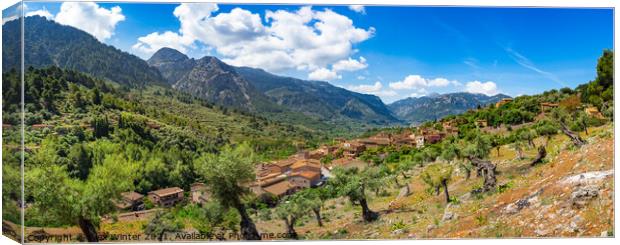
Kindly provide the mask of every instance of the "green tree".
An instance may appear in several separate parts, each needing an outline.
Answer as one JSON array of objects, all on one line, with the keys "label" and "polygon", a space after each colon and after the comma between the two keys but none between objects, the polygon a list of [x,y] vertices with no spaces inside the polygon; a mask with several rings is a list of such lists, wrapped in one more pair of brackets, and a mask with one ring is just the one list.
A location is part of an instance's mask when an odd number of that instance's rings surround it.
[{"label": "green tree", "polygon": [[512,143],[511,148],[515,150],[517,157],[517,159],[522,160],[524,157],[523,152],[523,148],[525,147],[524,143],[520,140],[516,140],[516,141]]},{"label": "green tree", "polygon": [[92,166],[92,161],[90,155],[90,153],[85,144],[76,144],[71,147],[69,153],[67,157],[69,160],[68,170],[71,178],[77,178],[83,180],[87,179],[90,170]]},{"label": "green tree", "polygon": [[245,205],[242,201],[242,197],[250,192],[247,185],[255,179],[254,167],[255,157],[251,147],[246,142],[236,147],[225,146],[219,154],[206,153],[196,161],[195,166],[206,182],[208,184],[213,195],[224,207],[230,207],[237,210],[241,218],[240,226],[242,238],[246,240],[261,240],[254,223],[248,214]]},{"label": "green tree", "polygon": [[579,147],[585,145],[585,141],[577,134],[573,132],[567,127],[567,123],[573,120],[574,120],[564,109],[560,108],[556,108],[551,111],[551,117],[560,125],[560,129],[565,135],[569,137],[575,146]]},{"label": "green tree", "polygon": [[338,195],[348,197],[351,203],[359,205],[362,207],[362,216],[364,221],[369,222],[376,220],[379,214],[371,210],[368,206],[366,190],[369,189],[375,188],[380,185],[380,181],[367,171],[360,172],[358,168],[350,168],[346,169],[337,167],[333,172],[334,177],[330,182],[335,188]]},{"label": "green tree", "polygon": [[451,179],[453,168],[450,164],[442,164],[436,163],[427,166],[424,170],[421,175],[422,180],[427,184],[430,188],[435,190],[435,194],[438,195],[441,188],[443,188],[445,196],[446,203],[450,203],[450,196],[448,190],[448,184]]},{"label": "green tree", "polygon": [[115,207],[112,201],[120,198],[120,193],[132,189],[136,164],[128,161],[119,155],[111,155],[106,157],[102,164],[93,166],[87,179],[83,181],[69,177],[67,170],[64,166],[48,165],[36,167],[27,171],[25,176],[27,195],[33,198],[33,208],[28,210],[48,219],[68,224],[78,224],[89,243],[99,241],[97,229],[101,216],[108,214],[115,211]]},{"label": "green tree", "polygon": [[597,75],[596,82],[604,88],[609,88],[607,87],[613,86],[614,78],[614,53],[612,50],[604,49],[602,56],[598,60],[596,69],[597,71]]},{"label": "green tree", "polygon": [[464,156],[474,157],[482,159],[487,157],[489,154],[492,146],[491,141],[488,136],[478,133],[474,137],[470,142],[463,142],[466,146],[462,148]]},{"label": "green tree", "polygon": [[173,215],[173,213],[165,213],[162,211],[158,211],[155,215],[144,228],[144,234],[148,236],[150,239],[155,238],[159,241],[163,241],[167,233],[173,232],[177,232],[181,231],[183,227],[182,223],[177,221]]},{"label": "green tree", "polygon": [[91,128],[92,126],[94,132],[94,136],[97,138],[108,136],[110,129],[110,124],[106,116],[96,116],[91,122]]},{"label": "green tree", "polygon": [[536,131],[529,129],[525,128],[525,129],[519,131],[518,137],[522,140],[526,141],[530,147],[535,148],[536,146],[534,142],[534,140],[536,137]]},{"label": "green tree", "polygon": [[95,87],[92,91],[92,104],[96,105],[100,105],[102,101],[102,97],[99,88]]},{"label": "green tree", "polygon": [[459,150],[456,145],[450,142],[446,142],[448,143],[444,143],[441,154],[441,158],[450,163],[455,159],[459,157]]},{"label": "green tree", "polygon": [[323,223],[321,215],[321,210],[325,202],[329,199],[334,197],[334,191],[332,187],[328,185],[321,188],[311,188],[305,189],[299,192],[301,196],[305,198],[308,202],[308,204],[315,215],[315,218],[317,222],[317,225],[322,227]]},{"label": "green tree", "polygon": [[287,233],[290,238],[294,239],[298,239],[298,235],[294,228],[295,225],[298,220],[309,213],[313,209],[315,204],[312,199],[308,199],[308,196],[298,192],[298,193],[289,196],[282,201],[276,208],[276,216],[284,221],[287,229]]},{"label": "green tree", "polygon": [[545,119],[545,120],[538,121],[534,126],[534,129],[538,135],[547,137],[547,141],[549,141],[550,137],[558,133],[559,127],[558,129],[558,125],[549,120]]}]

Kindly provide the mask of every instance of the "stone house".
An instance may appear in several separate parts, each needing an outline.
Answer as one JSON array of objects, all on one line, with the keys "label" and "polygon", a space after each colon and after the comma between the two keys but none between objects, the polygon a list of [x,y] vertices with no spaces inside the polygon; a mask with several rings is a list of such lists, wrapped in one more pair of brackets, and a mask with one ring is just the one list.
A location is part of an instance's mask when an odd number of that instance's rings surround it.
[{"label": "stone house", "polygon": [[154,205],[158,205],[164,207],[170,207],[182,201],[184,197],[183,189],[176,187],[171,187],[169,188],[161,189],[149,192],[148,197]]},{"label": "stone house", "polygon": [[129,192],[124,192],[120,194],[121,196],[120,200],[117,200],[113,201],[115,205],[118,209],[123,210],[137,211],[142,210],[145,208],[143,200],[144,200],[144,195],[141,194],[133,191]]},{"label": "stone house", "polygon": [[210,198],[210,194],[207,187],[204,183],[198,182],[191,184],[190,189],[190,197],[191,203],[198,204],[203,204],[207,202]]}]

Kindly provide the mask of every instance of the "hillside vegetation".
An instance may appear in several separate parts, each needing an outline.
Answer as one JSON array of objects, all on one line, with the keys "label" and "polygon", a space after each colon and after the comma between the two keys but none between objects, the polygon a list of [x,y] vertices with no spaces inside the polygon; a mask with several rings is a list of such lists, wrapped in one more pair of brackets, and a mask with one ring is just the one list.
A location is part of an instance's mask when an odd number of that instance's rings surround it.
[{"label": "hillside vegetation", "polygon": [[[323,239],[479,237],[584,236],[613,235],[613,158],[613,51],[605,50],[598,61],[596,79],[575,88],[563,88],[529,96],[520,96],[498,107],[492,104],[412,127],[374,128],[360,137],[382,133],[419,132],[427,130],[443,131],[446,124],[459,131],[422,147],[390,145],[367,148],[356,158],[365,164],[353,167],[332,166],[334,156],[328,155],[319,162],[332,168],[326,181],[321,187],[300,189],[282,196],[254,195],[249,188],[256,179],[256,167],[263,162],[285,158],[301,150],[318,148],[340,135],[351,136],[362,129],[353,127],[366,123],[331,124],[303,114],[273,111],[269,114],[228,105],[266,103],[279,107],[286,103],[272,103],[271,98],[282,98],[283,88],[269,89],[270,101],[249,99],[251,86],[230,67],[207,57],[191,76],[182,75],[177,86],[187,86],[182,92],[170,86],[170,72],[160,82],[151,67],[143,67],[143,61],[124,67],[102,69],[101,73],[52,60],[26,69],[25,74],[24,128],[25,225],[27,234],[75,234],[75,240],[92,242],[119,240],[114,234],[144,234],[158,240],[184,240],[173,234],[198,233],[210,238],[217,233],[237,234],[216,239]],[[13,68],[3,74],[3,221],[19,223],[21,89],[20,74]],[[114,204],[123,192],[134,191],[144,194],[161,188],[178,187],[187,192],[194,182],[204,182],[210,198],[201,205],[191,204],[187,199],[169,208],[155,208],[151,200],[143,203],[150,215],[121,216]],[[358,99],[346,100],[340,114],[355,117],[376,112],[372,103]],[[202,84],[201,76],[212,76],[216,84],[232,96],[201,96],[213,92]],[[93,58],[84,50],[78,60]],[[285,234],[279,237],[263,237],[267,233]],[[198,93],[187,92],[198,87],[205,89]],[[286,115],[287,120],[279,120],[278,115]]]}]

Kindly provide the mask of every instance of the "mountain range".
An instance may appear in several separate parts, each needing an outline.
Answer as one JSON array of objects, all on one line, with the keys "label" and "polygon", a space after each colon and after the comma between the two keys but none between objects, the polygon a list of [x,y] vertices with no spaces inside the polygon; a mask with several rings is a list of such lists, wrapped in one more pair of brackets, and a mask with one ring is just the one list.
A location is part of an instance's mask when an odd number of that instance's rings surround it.
[{"label": "mountain range", "polygon": [[240,106],[260,111],[281,107],[315,118],[328,121],[353,120],[375,124],[387,124],[394,123],[399,121],[378,97],[354,92],[320,81],[309,81],[288,77],[278,76],[256,68],[230,66],[215,57],[208,56],[198,59],[192,59],[178,51],[170,48],[163,48],[155,52],[147,62],[152,66],[158,69],[167,81],[176,89],[229,106]]},{"label": "mountain range", "polygon": [[439,94],[433,94],[421,97],[411,97],[393,102],[387,106],[396,116],[413,124],[419,124],[426,121],[440,119],[446,116],[460,114],[468,110],[494,103],[504,98],[510,98],[510,96],[499,94],[491,96],[477,93],[457,92],[459,93]]},{"label": "mountain range", "polygon": [[[334,123],[353,123],[380,126],[408,123],[417,123],[459,113],[478,106],[492,103],[509,96],[503,95],[488,96],[480,94],[458,93],[404,99],[388,105],[384,104],[379,97],[350,91],[323,81],[312,81],[276,75],[257,68],[231,66],[215,57],[207,56],[197,59],[191,58],[176,50],[169,48],[163,48],[154,53],[147,61],[109,45],[103,44],[89,34],[74,27],[62,25],[39,16],[25,17],[25,66],[41,67],[54,66],[79,71],[132,87],[154,85],[170,87],[222,106],[242,109],[265,115],[275,115],[276,120],[288,117],[303,121],[318,121]],[[3,57],[3,70],[19,67],[19,54],[13,47],[19,47],[20,21],[9,21],[3,25],[3,49],[6,53]]]}]

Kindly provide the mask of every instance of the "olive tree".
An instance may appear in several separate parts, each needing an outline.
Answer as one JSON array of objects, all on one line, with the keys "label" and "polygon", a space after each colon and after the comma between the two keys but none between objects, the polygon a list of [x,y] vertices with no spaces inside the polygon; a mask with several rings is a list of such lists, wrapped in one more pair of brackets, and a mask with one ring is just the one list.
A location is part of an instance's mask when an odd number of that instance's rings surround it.
[{"label": "olive tree", "polygon": [[261,240],[260,236],[242,201],[242,197],[249,193],[248,184],[255,180],[254,165],[255,157],[254,153],[249,145],[245,143],[235,147],[225,146],[219,154],[208,153],[203,155],[196,161],[195,166],[199,173],[204,179],[209,186],[212,194],[224,207],[236,209],[240,216],[241,237],[246,240]]},{"label": "olive tree", "polygon": [[424,170],[421,175],[422,180],[431,188],[435,189],[435,194],[438,195],[440,188],[444,189],[446,203],[450,203],[450,198],[448,188],[448,184],[451,179],[453,171],[453,167],[448,164],[442,164],[436,163],[427,166]]},{"label": "olive tree", "polygon": [[572,132],[567,126],[567,122],[568,122],[574,119],[563,109],[561,108],[555,108],[557,109],[553,109],[551,113],[551,117],[560,125],[560,129],[566,136],[570,138],[574,145],[578,147],[585,145],[586,142],[576,133]]},{"label": "olive tree", "polygon": [[43,216],[48,219],[68,224],[78,224],[88,242],[95,242],[99,241],[97,230],[101,217],[116,211],[112,200],[119,200],[121,192],[132,190],[135,174],[136,164],[119,155],[107,155],[102,164],[94,166],[85,180],[71,178],[65,166],[53,165],[42,165],[26,171],[26,194],[34,199],[33,206],[29,211]]},{"label": "olive tree", "polygon": [[276,211],[275,213],[277,217],[283,220],[286,226],[288,237],[294,239],[298,239],[298,235],[294,228],[297,221],[304,216],[309,214],[309,212],[315,208],[318,204],[315,200],[308,198],[307,193],[299,192],[286,198],[276,207]]},{"label": "olive tree", "polygon": [[159,210],[155,215],[145,227],[144,231],[145,235],[146,235],[152,238],[156,238],[159,241],[163,241],[164,238],[167,232],[176,232],[180,231],[183,227],[182,223],[175,220],[171,213],[165,213]]},{"label": "olive tree", "polygon": [[368,205],[366,190],[368,189],[377,188],[381,184],[376,177],[374,179],[374,172],[370,172],[368,170],[360,172],[358,168],[350,168],[346,169],[342,168],[336,168],[333,172],[334,178],[329,183],[333,185],[337,191],[338,195],[348,197],[352,204],[360,205],[362,209],[362,216],[364,221],[369,222],[376,220],[378,218],[378,214],[370,209]]},{"label": "olive tree", "polygon": [[321,188],[311,188],[305,189],[299,192],[299,195],[308,201],[308,204],[315,215],[316,220],[318,226],[323,226],[323,223],[321,215],[321,210],[325,202],[329,199],[334,197],[334,191],[333,186],[328,185]]}]

